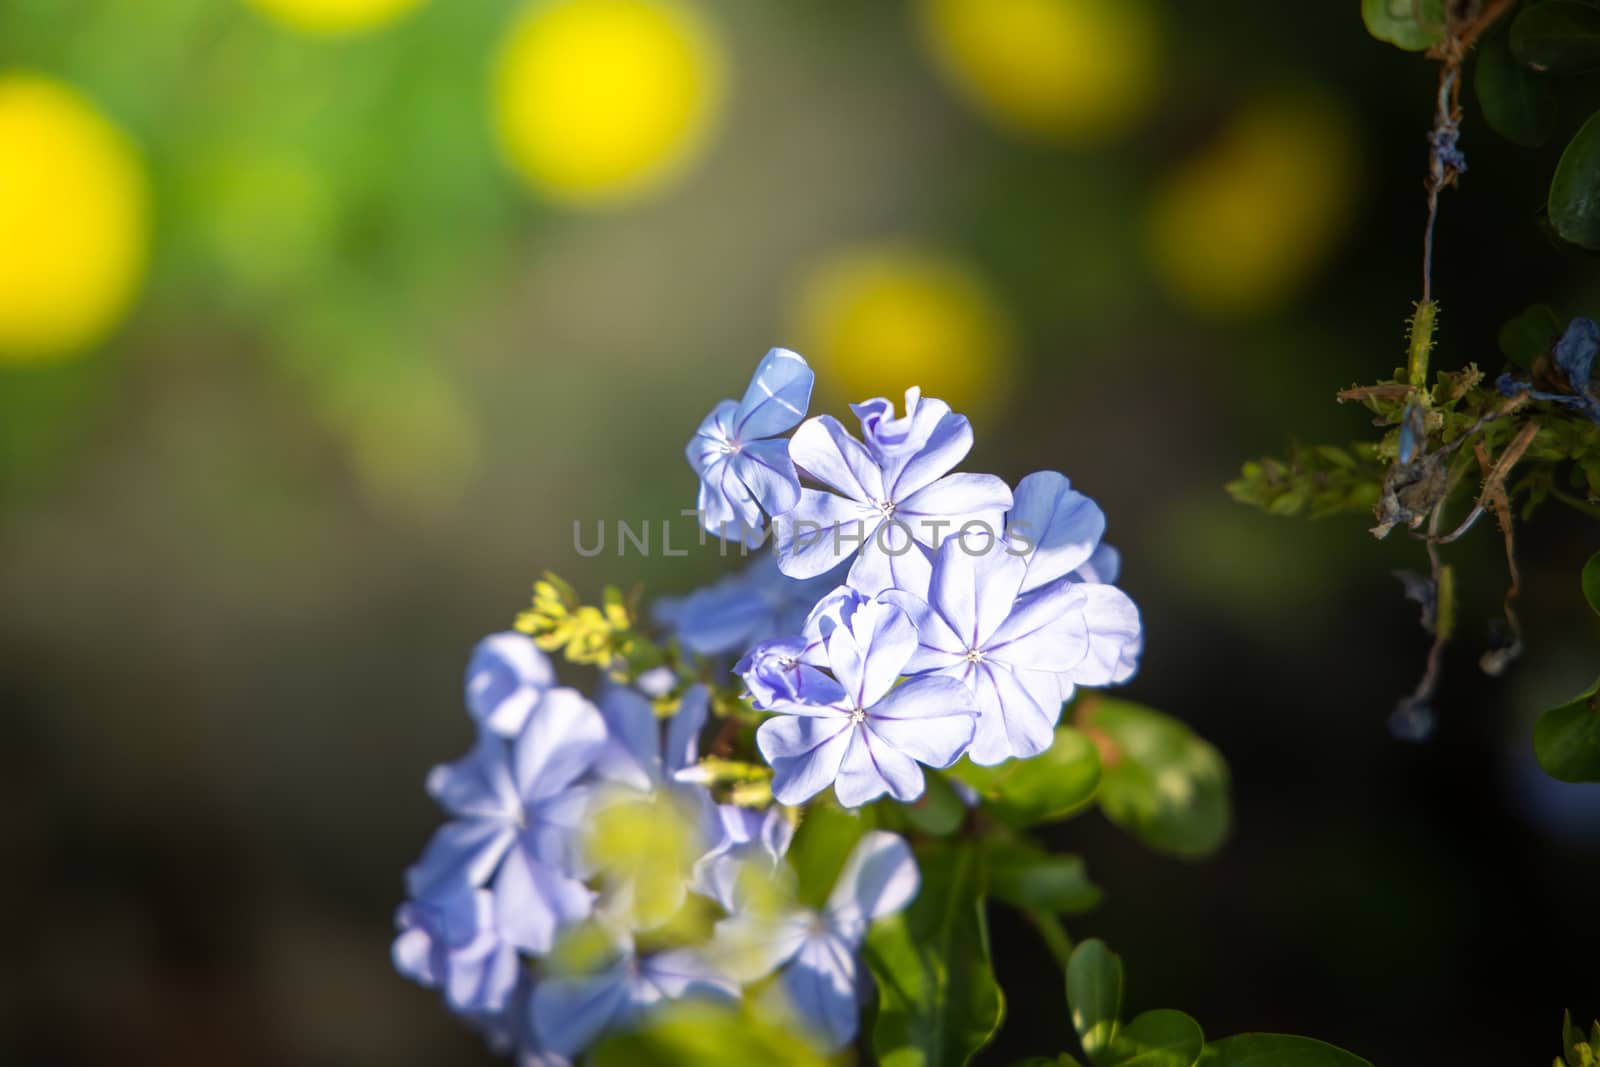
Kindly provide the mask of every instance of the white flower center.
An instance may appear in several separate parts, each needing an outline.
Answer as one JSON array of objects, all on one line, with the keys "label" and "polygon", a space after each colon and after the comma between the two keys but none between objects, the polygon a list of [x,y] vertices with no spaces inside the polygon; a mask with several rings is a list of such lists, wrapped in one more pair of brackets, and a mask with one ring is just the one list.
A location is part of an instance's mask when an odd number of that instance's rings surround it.
[{"label": "white flower center", "polygon": [[977,664],[983,662],[984,658],[984,651],[979,648],[973,647],[967,649],[965,655],[965,660],[970,664]]},{"label": "white flower center", "polygon": [[857,707],[850,713],[851,724],[858,725],[863,724],[868,716],[866,712],[863,708]]}]

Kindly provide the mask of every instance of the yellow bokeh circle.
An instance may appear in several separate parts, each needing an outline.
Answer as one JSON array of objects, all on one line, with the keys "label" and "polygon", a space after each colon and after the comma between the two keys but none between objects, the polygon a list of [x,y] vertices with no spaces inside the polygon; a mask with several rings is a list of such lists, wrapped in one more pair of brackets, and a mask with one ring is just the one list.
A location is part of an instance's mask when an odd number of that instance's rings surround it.
[{"label": "yellow bokeh circle", "polygon": [[74,353],[102,338],[119,321],[139,287],[147,261],[148,229],[147,183],[141,161],[126,137],[77,92],[54,80],[27,74],[4,74],[0,76],[0,362],[41,361]]},{"label": "yellow bokeh circle", "polygon": [[691,7],[665,0],[542,0],[531,5],[513,27],[503,47],[493,84],[496,124],[503,151],[521,176],[545,197],[572,204],[591,205],[627,200],[657,189],[682,172],[701,150],[722,105],[724,73],[723,48],[713,29]]},{"label": "yellow bokeh circle", "polygon": [[1302,289],[1351,221],[1359,175],[1359,147],[1351,118],[1336,101],[1292,91],[1251,103],[1235,116],[1216,141],[1166,176],[1153,197],[1147,221],[1147,246],[1155,273],[1175,299],[1198,312],[1223,316],[1244,316],[1272,309]]},{"label": "yellow bokeh circle", "polygon": [[334,35],[355,33],[375,28],[395,20],[418,6],[422,0],[248,0],[254,7],[284,24],[307,33]]},{"label": "yellow bokeh circle", "polygon": [[1004,402],[1014,362],[1013,333],[1009,317],[987,281],[963,261],[909,247],[890,246],[849,251],[821,265],[799,285],[792,312],[798,349],[820,368],[819,380],[827,382],[839,400],[853,402],[880,396],[899,401],[908,386],[921,386],[925,395],[945,400],[959,411],[992,412]]},{"label": "yellow bokeh circle", "polygon": [[1161,22],[1148,0],[917,0],[925,38],[938,65],[955,88],[991,120],[1022,135],[1053,140],[1097,139],[1122,131],[1149,111],[1161,86]]}]

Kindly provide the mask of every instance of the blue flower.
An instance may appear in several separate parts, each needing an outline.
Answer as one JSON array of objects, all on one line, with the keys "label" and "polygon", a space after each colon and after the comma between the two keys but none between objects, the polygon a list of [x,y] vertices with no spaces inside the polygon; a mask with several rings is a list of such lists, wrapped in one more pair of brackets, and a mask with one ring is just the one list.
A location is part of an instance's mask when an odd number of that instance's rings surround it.
[{"label": "blue flower", "polygon": [[919,544],[932,547],[967,521],[983,523],[998,536],[1002,515],[1012,502],[1011,492],[998,477],[980,474],[948,474],[972,448],[972,430],[965,416],[954,414],[942,401],[923,399],[914,388],[906,394],[907,415],[894,420],[888,400],[878,399],[854,406],[870,442],[866,446],[829,415],[812,418],[801,425],[790,441],[789,453],[804,475],[830,490],[802,489],[797,505],[774,528],[779,567],[791,577],[810,578],[830,570],[841,561],[856,556],[848,584],[870,594],[896,585],[896,561],[915,562]]},{"label": "blue flower", "polygon": [[575,690],[559,688],[548,691],[512,742],[485,731],[471,753],[456,763],[435,767],[428,777],[427,790],[454,819],[435,832],[418,863],[406,873],[411,897],[431,901],[465,888],[491,887],[500,931],[515,946],[533,953],[547,952],[561,926],[588,916],[593,896],[578,878],[582,873],[580,832],[590,791],[579,783],[599,758],[608,738],[600,713]]},{"label": "blue flower", "polygon": [[838,586],[814,605],[798,635],[771,639],[757,644],[735,665],[734,672],[744,680],[754,708],[768,710],[779,700],[806,702],[810,693],[831,692],[834,680],[821,673],[828,665],[825,637],[839,624],[841,616],[865,599],[861,593],[846,586]]},{"label": "blue flower", "polygon": [[671,629],[686,649],[702,656],[716,656],[747,649],[764,640],[798,632],[819,597],[837,586],[844,568],[804,581],[785,576],[773,555],[764,553],[739,572],[681,598],[657,602],[656,619]]},{"label": "blue flower", "polygon": [[[1090,650],[1076,667],[1057,675],[1057,704],[1071,699],[1075,685],[1101,686],[1126,682],[1135,671],[1142,648],[1142,629],[1136,605],[1119,590],[1110,588],[1120,573],[1120,555],[1116,549],[1099,541],[1105,522],[1098,506],[1072,488],[1065,477],[1055,472],[1038,472],[1024,478],[1017,486],[1013,508],[1007,517],[1007,531],[1025,531],[1033,546],[1026,557],[1029,567],[1021,590],[1025,596],[1052,582],[1063,580],[1083,583],[1084,610]],[[1043,684],[1037,673],[1023,673],[1032,688]]]},{"label": "blue flower", "polygon": [[482,1033],[491,1051],[498,1055],[513,1055],[516,1067],[573,1067],[570,1058],[550,1051],[543,1046],[533,1028],[531,1000],[536,983],[527,968],[521,968],[520,978],[503,1009],[491,1014],[466,1015],[465,1019]]},{"label": "blue flower", "polygon": [[[1118,562],[1114,553],[1099,556],[1099,569],[1094,564],[1106,524],[1103,512],[1089,497],[1072,489],[1066,476],[1052,470],[1029,474],[1017,484],[1006,520],[1006,537],[1012,545],[1025,550],[1026,573],[1021,591],[1025,593],[1086,569],[1095,577],[1080,580],[1114,581]],[[1109,569],[1109,578],[1099,575]]]},{"label": "blue flower", "polygon": [[472,718],[483,728],[505,737],[514,737],[521,731],[529,714],[545,692],[555,684],[555,673],[549,660],[527,635],[514,631],[507,631],[484,637],[475,648],[467,669],[465,683],[466,703]]},{"label": "blue flower", "polygon": [[713,845],[695,864],[691,885],[694,891],[715,901],[731,913],[737,910],[744,898],[744,878],[752,874],[769,878],[777,877],[794,835],[794,825],[781,808],[773,804],[762,811],[723,803],[715,809],[716,836]]},{"label": "blue flower", "polygon": [[764,515],[782,515],[798,501],[801,487],[785,443],[775,437],[793,428],[805,417],[815,376],[801,355],[776,347],[769,352],[758,367],[742,401],[723,400],[702,423],[686,450],[687,458],[700,479],[699,512],[702,527],[724,539],[736,538],[751,546],[759,544],[766,526]]},{"label": "blue flower", "polygon": [[1557,365],[1568,377],[1570,383],[1576,391],[1587,393],[1592,379],[1592,371],[1596,357],[1600,352],[1600,328],[1593,320],[1583,317],[1577,317],[1572,320],[1552,350]]},{"label": "blue flower", "polygon": [[664,723],[649,699],[633,688],[608,682],[600,693],[598,702],[608,738],[594,765],[598,777],[643,791],[676,784],[680,773],[697,762],[699,737],[709,715],[709,693],[704,685],[694,685],[681,696],[677,710]]},{"label": "blue flower", "polygon": [[[1062,676],[1073,678],[1107,635],[1096,633],[1108,600],[1133,606],[1115,587],[1074,581],[1071,572],[1088,560],[1093,546],[1055,555],[1020,556],[1005,542],[989,542],[980,553],[961,537],[947,539],[936,554],[927,600],[902,590],[885,591],[882,598],[902,608],[915,623],[917,647],[907,666],[908,673],[956,678],[974,693],[980,716],[968,756],[975,764],[994,765],[1012,757],[1032,757],[1050,747],[1060,712]],[[1052,580],[1023,595],[1035,567]]]},{"label": "blue flower", "polygon": [[1600,352],[1600,325],[1587,318],[1579,317],[1572,320],[1552,350],[1557,367],[1566,375],[1574,394],[1548,392],[1535,389],[1531,383],[1518,380],[1509,373],[1502,374],[1496,381],[1497,390],[1509,398],[1527,392],[1535,399],[1576,408],[1593,421],[1600,422],[1600,401],[1591,390],[1593,367],[1596,357]]},{"label": "blue flower", "polygon": [[501,937],[494,919],[494,899],[486,889],[460,888],[424,901],[410,901],[400,907],[395,920],[401,931],[393,943],[392,956],[397,971],[427,988],[440,988],[452,1010],[469,1015],[496,1013],[506,1008],[521,971],[516,949]]},{"label": "blue flower", "polygon": [[875,830],[864,835],[847,861],[821,913],[797,908],[772,916],[747,911],[718,923],[717,939],[738,978],[752,982],[781,967],[780,986],[789,1003],[829,1051],[846,1046],[856,1035],[863,987],[859,950],[871,922],[904,909],[917,894],[920,879],[914,857],[903,839],[891,833]]},{"label": "blue flower", "polygon": [[623,937],[614,961],[590,974],[547,976],[536,985],[532,998],[532,1018],[535,1031],[543,1047],[556,1054],[569,1057],[578,1054],[603,1032],[630,1028],[644,1015],[662,1002],[691,998],[730,1001],[738,999],[738,986],[703,954],[686,948],[645,955],[636,955],[631,938]]},{"label": "blue flower", "polygon": [[841,804],[854,808],[886,793],[904,802],[918,798],[925,787],[919,762],[939,769],[953,764],[972,741],[976,709],[969,691],[955,679],[931,676],[895,684],[917,650],[917,635],[906,613],[889,604],[863,598],[858,595],[824,639],[831,679],[819,674],[820,684],[802,700],[777,700],[772,707],[779,714],[760,725],[756,744],[773,769],[773,796],[784,805],[800,804],[832,784]]}]

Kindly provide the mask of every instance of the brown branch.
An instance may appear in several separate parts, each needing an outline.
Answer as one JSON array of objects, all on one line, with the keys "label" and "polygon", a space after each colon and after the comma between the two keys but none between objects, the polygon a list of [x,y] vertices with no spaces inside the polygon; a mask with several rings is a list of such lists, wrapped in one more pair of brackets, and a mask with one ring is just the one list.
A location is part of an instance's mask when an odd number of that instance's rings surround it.
[{"label": "brown branch", "polygon": [[1485,475],[1485,490],[1502,531],[1510,584],[1503,599],[1503,612],[1508,630],[1509,641],[1505,646],[1488,650],[1480,658],[1480,669],[1490,676],[1499,676],[1522,652],[1522,634],[1519,620],[1513,604],[1520,592],[1520,574],[1516,559],[1512,512],[1504,479],[1491,484],[1492,469],[1488,452],[1481,439],[1474,443],[1474,451],[1481,470]]}]

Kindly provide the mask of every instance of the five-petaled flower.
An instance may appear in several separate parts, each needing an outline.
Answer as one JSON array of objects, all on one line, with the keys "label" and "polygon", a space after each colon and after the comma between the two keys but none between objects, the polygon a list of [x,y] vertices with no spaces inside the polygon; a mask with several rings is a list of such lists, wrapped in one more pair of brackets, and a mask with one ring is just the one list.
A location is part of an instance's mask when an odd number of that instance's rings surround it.
[{"label": "five-petaled flower", "polygon": [[832,679],[820,674],[803,699],[778,699],[771,706],[776,715],[763,723],[757,733],[757,746],[773,768],[772,795],[783,804],[799,804],[833,784],[840,803],[854,808],[886,793],[903,802],[919,798],[926,784],[919,762],[939,769],[953,764],[972,741],[977,710],[969,690],[954,679],[928,675],[895,685],[917,649],[917,634],[905,612],[890,604],[855,594],[824,639]]},{"label": "five-petaled flower", "polygon": [[966,455],[974,442],[970,423],[941,400],[923,399],[915,387],[906,393],[906,416],[893,420],[891,402],[880,398],[853,406],[870,443],[862,444],[831,416],[818,416],[803,423],[790,440],[789,453],[802,473],[828,491],[806,488],[774,532],[779,567],[790,577],[806,578],[821,574],[855,554],[847,584],[869,594],[897,585],[896,565],[917,563],[922,546],[932,547],[970,521],[997,531],[1013,497],[1004,482],[991,474],[948,474]]},{"label": "five-petaled flower", "polygon": [[774,348],[763,358],[741,402],[726,399],[717,405],[702,423],[685,450],[689,461],[700,478],[699,515],[703,528],[725,539],[738,539],[751,546],[759,544],[766,528],[765,517],[786,514],[800,498],[800,484],[785,442],[775,437],[793,428],[805,417],[815,376],[802,357],[786,349]]},{"label": "five-petaled flower", "polygon": [[530,952],[548,952],[560,927],[588,916],[594,896],[578,877],[583,873],[580,830],[591,791],[578,781],[588,773],[608,741],[605,726],[598,710],[573,689],[557,688],[546,693],[513,742],[485,732],[469,755],[454,763],[437,767],[428,775],[428,792],[455,818],[437,830],[418,863],[406,873],[412,898],[431,901],[458,889],[492,885],[498,926],[507,941]]},{"label": "five-petaled flower", "polygon": [[716,934],[729,968],[742,980],[753,981],[781,968],[780,985],[790,1005],[829,1050],[841,1048],[855,1038],[862,990],[859,950],[870,923],[906,908],[918,891],[920,878],[915,860],[905,841],[892,833],[873,831],[864,835],[846,862],[821,913],[797,907],[770,914],[747,910],[719,923]]},{"label": "five-petaled flower", "polygon": [[555,686],[555,672],[548,658],[528,636],[513,630],[494,634],[482,639],[475,648],[466,672],[465,693],[469,713],[480,726],[504,737],[515,737],[522,729],[529,715],[547,690]]}]

